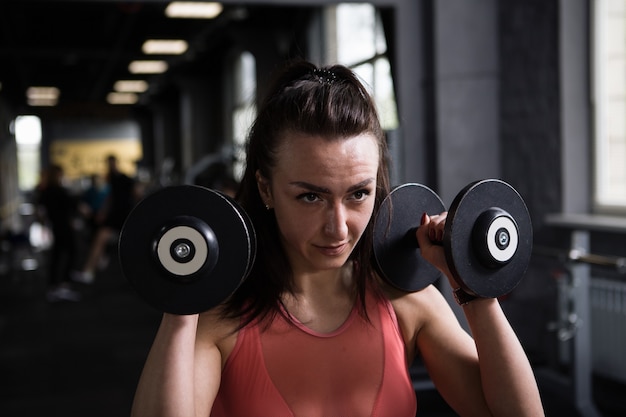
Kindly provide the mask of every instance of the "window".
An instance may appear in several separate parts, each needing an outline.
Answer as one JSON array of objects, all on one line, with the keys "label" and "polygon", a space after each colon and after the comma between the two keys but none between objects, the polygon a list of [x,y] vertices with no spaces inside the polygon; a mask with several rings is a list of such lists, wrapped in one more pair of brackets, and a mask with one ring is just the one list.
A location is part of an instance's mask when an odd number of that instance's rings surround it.
[{"label": "window", "polygon": [[243,52],[238,58],[235,63],[235,73],[234,86],[235,90],[234,99],[234,107],[232,117],[233,146],[236,160],[233,174],[236,180],[240,181],[244,173],[245,149],[245,145],[248,131],[256,115],[255,97],[256,91],[256,65],[254,56],[248,52]]},{"label": "window", "polygon": [[[343,64],[353,69],[373,96],[377,106],[383,129],[392,130],[398,127],[397,111],[390,64],[386,55],[387,47],[381,20],[376,8],[370,4],[338,4],[324,9],[324,19],[326,34],[319,38],[323,39],[324,58],[327,62]],[[235,59],[234,84],[234,98],[232,118],[232,134],[236,160],[233,173],[236,179],[240,181],[244,168],[246,135],[256,115],[255,97],[256,93],[256,65],[254,56],[248,52],[244,52]]]},{"label": "window", "polygon": [[329,49],[336,51],[336,61],[352,68],[355,72],[370,89],[378,108],[383,129],[391,130],[397,128],[398,124],[397,111],[389,60],[386,55],[387,45],[380,15],[372,4],[338,4],[334,10],[336,32],[335,47],[331,39]]},{"label": "window", "polygon": [[593,55],[593,96],[595,107],[595,192],[594,199],[596,208],[600,211],[626,211],[626,0],[596,0],[594,4],[594,21],[592,26],[594,31]]},{"label": "window", "polygon": [[17,147],[18,175],[18,182],[20,190],[31,190],[35,188],[39,180],[40,170],[40,145],[42,137],[41,121],[37,116],[23,115],[16,118],[14,124],[14,130]]}]

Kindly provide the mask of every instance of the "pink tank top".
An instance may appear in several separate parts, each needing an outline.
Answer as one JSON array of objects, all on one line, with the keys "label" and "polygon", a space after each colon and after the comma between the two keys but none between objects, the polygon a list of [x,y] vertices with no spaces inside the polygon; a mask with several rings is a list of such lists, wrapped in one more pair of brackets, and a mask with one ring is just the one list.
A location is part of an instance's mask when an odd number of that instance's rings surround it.
[{"label": "pink tank top", "polygon": [[295,321],[289,322],[285,315],[278,314],[269,329],[262,331],[256,324],[249,325],[239,332],[236,344],[223,369],[220,388],[210,417],[281,417],[285,416],[320,417],[354,417],[367,416],[412,417],[416,416],[417,402],[405,357],[405,349],[395,314],[389,301],[367,293],[367,307],[370,323],[360,316],[355,307],[343,325],[332,333],[318,333]]}]

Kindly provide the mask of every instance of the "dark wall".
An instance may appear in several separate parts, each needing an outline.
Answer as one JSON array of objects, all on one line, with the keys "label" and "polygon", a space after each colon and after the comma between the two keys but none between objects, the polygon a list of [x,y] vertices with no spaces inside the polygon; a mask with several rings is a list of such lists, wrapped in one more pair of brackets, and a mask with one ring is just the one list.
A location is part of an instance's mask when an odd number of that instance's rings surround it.
[{"label": "dark wall", "polygon": [[[561,205],[561,151],[560,118],[559,61],[559,19],[558,0],[513,0],[498,2],[498,46],[500,69],[499,115],[501,146],[501,167],[503,174],[522,196],[527,204],[533,224],[534,245],[541,245],[545,235],[553,233],[545,228],[543,219],[547,213],[559,212]],[[509,315],[532,358],[537,362],[554,362],[556,339],[547,329],[547,322],[556,319],[556,282],[551,275],[551,269],[557,265],[544,261],[533,262],[522,282],[505,303]]]},{"label": "dark wall", "polygon": [[560,104],[559,79],[559,29],[558,0],[513,0],[498,2],[499,31],[500,81],[500,129],[502,149],[502,171],[505,177],[512,179],[513,185],[524,197],[535,221],[535,233],[541,235],[542,217],[560,210],[561,188]]},{"label": "dark wall", "polygon": [[15,138],[10,128],[12,120],[15,116],[8,105],[4,101],[0,99],[0,126],[6,127],[0,130],[0,237],[8,230],[13,228],[13,225],[18,224],[19,217],[17,213],[18,206],[20,202],[20,194],[17,182],[17,151]]}]

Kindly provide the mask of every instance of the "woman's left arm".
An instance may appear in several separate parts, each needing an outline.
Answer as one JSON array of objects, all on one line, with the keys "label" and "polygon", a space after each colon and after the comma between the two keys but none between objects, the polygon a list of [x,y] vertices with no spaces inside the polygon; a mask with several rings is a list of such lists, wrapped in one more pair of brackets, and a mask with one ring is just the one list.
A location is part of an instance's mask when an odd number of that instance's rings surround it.
[{"label": "woman's left arm", "polygon": [[[536,380],[527,356],[518,338],[505,315],[497,299],[487,299],[477,298],[462,307],[468,322],[475,345],[478,362],[478,375],[484,401],[493,416],[525,416],[534,417],[543,416],[544,412]],[[444,273],[454,288],[458,287],[454,280],[446,263],[442,247],[434,243],[442,236],[445,219],[445,212],[442,216],[426,217],[423,222],[426,227],[418,228],[418,237],[422,255]],[[433,319],[433,331],[424,331],[432,337],[441,337],[449,332],[440,325],[434,324],[437,320]],[[467,365],[467,369],[471,383],[471,365]],[[453,343],[459,343],[458,338],[452,338]],[[462,369],[466,366],[462,362],[458,364]],[[449,348],[452,353],[455,348]]]}]

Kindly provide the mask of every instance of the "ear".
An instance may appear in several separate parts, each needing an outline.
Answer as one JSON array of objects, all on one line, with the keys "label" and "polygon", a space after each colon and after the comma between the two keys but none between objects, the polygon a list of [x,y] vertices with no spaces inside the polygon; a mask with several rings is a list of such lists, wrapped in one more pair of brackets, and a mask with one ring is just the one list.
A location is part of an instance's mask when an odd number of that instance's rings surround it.
[{"label": "ear", "polygon": [[255,174],[258,189],[262,200],[267,209],[273,207],[273,200],[272,196],[270,183],[268,179],[261,174],[258,169]]}]

